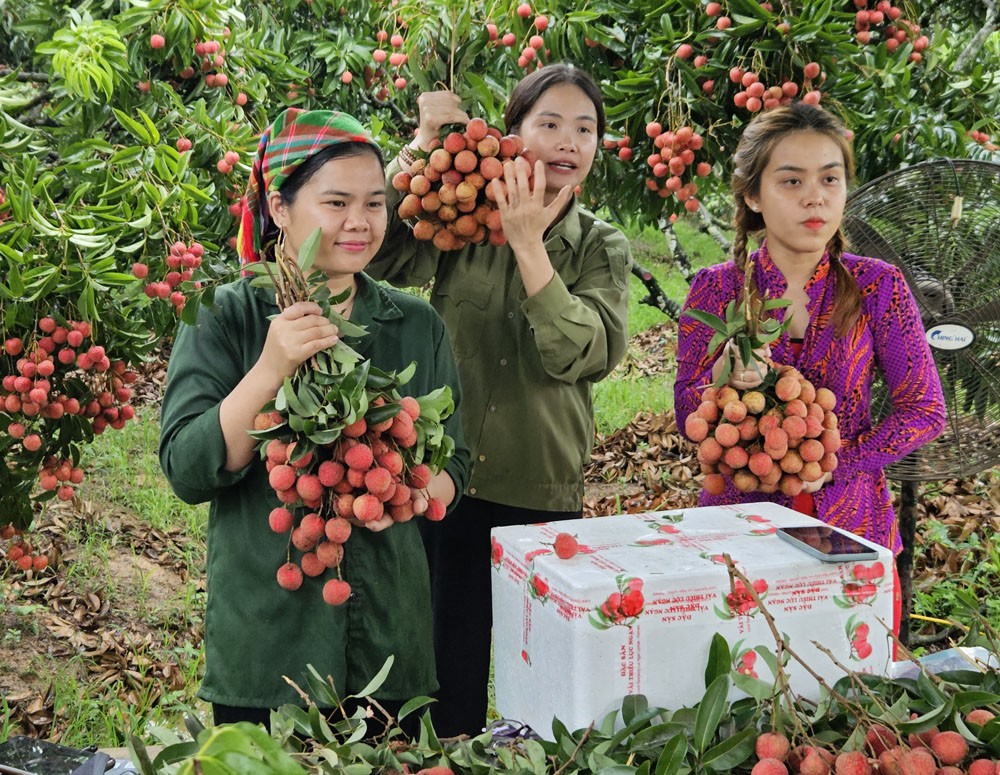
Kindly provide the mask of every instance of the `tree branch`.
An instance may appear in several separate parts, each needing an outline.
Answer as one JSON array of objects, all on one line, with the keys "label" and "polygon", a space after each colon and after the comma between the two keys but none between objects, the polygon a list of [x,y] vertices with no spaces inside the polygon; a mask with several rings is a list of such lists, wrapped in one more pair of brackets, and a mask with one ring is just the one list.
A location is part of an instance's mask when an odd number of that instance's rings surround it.
[{"label": "tree branch", "polygon": [[961,74],[976,60],[981,49],[989,37],[997,28],[998,9],[995,0],[983,0],[987,10],[986,18],[982,26],[955,60],[954,69]]},{"label": "tree branch", "polygon": [[18,72],[13,69],[6,66],[0,65],[0,78],[8,76],[16,72],[15,79],[20,82],[27,82],[48,83],[52,80],[48,73],[24,71]]}]

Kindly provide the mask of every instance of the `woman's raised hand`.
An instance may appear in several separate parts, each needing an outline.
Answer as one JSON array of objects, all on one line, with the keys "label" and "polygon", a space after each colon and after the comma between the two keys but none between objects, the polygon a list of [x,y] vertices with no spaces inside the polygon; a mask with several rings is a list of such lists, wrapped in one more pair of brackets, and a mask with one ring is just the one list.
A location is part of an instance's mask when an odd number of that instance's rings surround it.
[{"label": "woman's raised hand", "polygon": [[518,157],[504,163],[503,185],[498,185],[496,181],[491,183],[507,241],[516,253],[520,247],[542,240],[545,232],[558,217],[569,201],[573,192],[569,186],[565,186],[550,204],[545,205],[546,184],[544,163],[539,160],[535,162],[533,171],[526,159]]},{"label": "woman's raised hand", "polygon": [[455,123],[467,124],[470,118],[460,105],[461,101],[457,94],[449,90],[441,90],[421,93],[417,100],[419,111],[419,122],[416,140],[420,148],[426,151],[431,150],[431,142],[439,138],[443,126]]}]

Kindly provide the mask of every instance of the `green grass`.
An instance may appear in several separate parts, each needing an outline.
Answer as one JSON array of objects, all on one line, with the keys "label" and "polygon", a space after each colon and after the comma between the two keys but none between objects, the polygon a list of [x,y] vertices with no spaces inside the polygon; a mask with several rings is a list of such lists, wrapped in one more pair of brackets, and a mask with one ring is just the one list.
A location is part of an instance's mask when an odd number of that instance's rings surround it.
[{"label": "green grass", "polygon": [[[626,366],[640,355],[631,347],[621,366],[611,375],[595,385],[593,395],[596,425],[599,433],[608,434],[627,425],[640,412],[659,413],[673,409],[673,352],[663,353],[670,365],[665,373],[646,376],[637,375]],[[683,271],[673,262],[664,234],[650,226],[642,230],[630,233],[635,261],[654,275],[667,297],[682,304],[688,291],[688,282]],[[629,333],[630,337],[664,323],[673,323],[668,316],[658,309],[641,301],[649,292],[638,278],[630,276]],[[712,239],[680,221],[675,227],[679,240],[689,255],[693,269],[719,262],[724,258],[721,249]]]}]

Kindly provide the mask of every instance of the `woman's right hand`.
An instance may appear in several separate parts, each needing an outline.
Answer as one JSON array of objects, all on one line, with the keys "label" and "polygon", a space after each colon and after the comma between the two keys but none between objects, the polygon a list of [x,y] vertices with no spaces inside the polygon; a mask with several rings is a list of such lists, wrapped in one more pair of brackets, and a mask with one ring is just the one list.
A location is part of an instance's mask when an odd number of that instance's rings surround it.
[{"label": "woman's right hand", "polygon": [[456,123],[467,124],[470,116],[459,106],[461,101],[457,94],[449,90],[440,90],[421,93],[417,100],[419,111],[419,122],[416,140],[418,147],[425,151],[431,150],[431,145],[433,141],[438,139],[443,126]]},{"label": "woman's right hand", "polygon": [[771,352],[769,345],[754,351],[760,360],[755,359],[752,364],[744,364],[738,351],[730,340],[713,366],[712,374],[713,382],[717,380],[722,371],[727,360],[732,358],[733,365],[727,384],[740,391],[756,389],[762,382],[767,369],[762,360],[770,358]]},{"label": "woman's right hand", "polygon": [[267,335],[258,365],[274,374],[291,377],[301,363],[324,349],[331,347],[339,340],[338,329],[323,315],[320,306],[313,302],[301,301],[291,305],[270,321]]}]

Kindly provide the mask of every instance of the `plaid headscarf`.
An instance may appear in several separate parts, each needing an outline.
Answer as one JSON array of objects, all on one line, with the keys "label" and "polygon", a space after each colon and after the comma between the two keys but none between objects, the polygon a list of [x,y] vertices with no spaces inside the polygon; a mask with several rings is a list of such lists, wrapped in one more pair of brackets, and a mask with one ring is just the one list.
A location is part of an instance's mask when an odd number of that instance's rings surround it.
[{"label": "plaid headscarf", "polygon": [[352,116],[338,111],[320,110],[307,111],[300,108],[288,108],[280,114],[262,134],[254,160],[247,191],[241,201],[242,207],[241,219],[237,240],[237,251],[243,263],[259,261],[262,239],[270,223],[267,195],[279,189],[288,177],[308,158],[330,146],[346,142],[362,142],[379,148],[366,129]]}]

